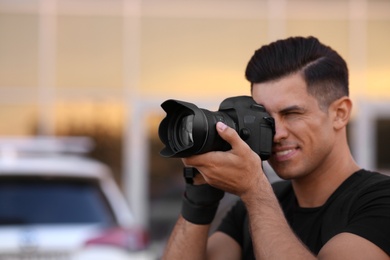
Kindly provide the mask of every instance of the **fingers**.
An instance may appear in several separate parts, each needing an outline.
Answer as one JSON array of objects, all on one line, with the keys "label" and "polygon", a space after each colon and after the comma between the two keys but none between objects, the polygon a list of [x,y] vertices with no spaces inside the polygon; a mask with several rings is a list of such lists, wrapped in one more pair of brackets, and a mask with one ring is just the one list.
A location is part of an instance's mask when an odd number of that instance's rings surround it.
[{"label": "fingers", "polygon": [[[239,156],[243,154],[247,154],[250,148],[240,137],[236,131],[232,128],[221,122],[218,122],[216,125],[217,132],[221,137],[223,139],[230,144],[232,148],[231,153]],[[210,153],[197,155],[181,159],[186,166],[190,166],[198,168],[200,170],[199,166],[207,165],[208,162],[214,162],[213,164],[220,159],[219,156],[226,156],[226,154],[222,155],[220,153],[214,152],[215,153]]]},{"label": "fingers", "polygon": [[229,127],[225,124],[221,122],[217,122],[216,127],[217,130],[219,135],[232,146],[233,149],[241,143],[242,143],[242,139],[240,138],[238,134],[233,128]]},{"label": "fingers", "polygon": [[216,125],[217,132],[221,137],[223,139],[231,145],[232,149],[228,153],[224,152],[220,152],[216,151],[203,154],[195,155],[186,158],[182,158],[183,163],[187,166],[191,166],[197,168],[201,173],[203,169],[208,169],[217,168],[221,166],[226,160],[237,160],[237,158],[243,156],[247,156],[248,152],[250,149],[248,145],[241,139],[236,130],[232,128],[221,122],[218,122]]}]

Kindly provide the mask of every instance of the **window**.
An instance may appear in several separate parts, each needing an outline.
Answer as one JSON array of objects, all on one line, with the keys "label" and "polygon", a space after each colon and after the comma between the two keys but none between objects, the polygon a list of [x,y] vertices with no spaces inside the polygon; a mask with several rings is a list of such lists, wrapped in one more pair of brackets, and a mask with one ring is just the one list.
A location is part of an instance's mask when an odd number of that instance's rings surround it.
[{"label": "window", "polygon": [[110,225],[114,224],[114,217],[106,201],[98,187],[97,183],[91,181],[78,179],[65,179],[29,178],[17,178],[8,177],[0,179],[0,224],[67,224],[98,223],[104,225]]},{"label": "window", "polygon": [[378,118],[376,122],[376,156],[376,165],[378,169],[386,170],[390,170],[390,141],[389,137],[390,129],[390,118]]}]

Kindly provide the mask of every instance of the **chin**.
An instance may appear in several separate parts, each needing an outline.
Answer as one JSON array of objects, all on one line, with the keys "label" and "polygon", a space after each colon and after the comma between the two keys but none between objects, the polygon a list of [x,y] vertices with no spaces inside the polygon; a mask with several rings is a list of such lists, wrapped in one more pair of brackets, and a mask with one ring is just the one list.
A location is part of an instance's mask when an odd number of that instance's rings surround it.
[{"label": "chin", "polygon": [[286,180],[298,179],[302,177],[303,177],[300,173],[299,171],[293,170],[292,171],[291,167],[286,168],[282,167],[276,167],[274,168],[273,168],[275,172],[281,179]]}]

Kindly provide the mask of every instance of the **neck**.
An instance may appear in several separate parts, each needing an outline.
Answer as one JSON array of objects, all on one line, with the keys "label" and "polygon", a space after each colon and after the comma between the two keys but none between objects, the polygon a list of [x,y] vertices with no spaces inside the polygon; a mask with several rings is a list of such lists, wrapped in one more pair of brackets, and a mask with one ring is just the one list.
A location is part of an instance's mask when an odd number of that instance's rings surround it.
[{"label": "neck", "polygon": [[[295,193],[300,207],[318,207],[324,205],[327,200],[344,181],[354,173],[360,169],[352,157],[348,147],[346,151],[337,153],[337,156],[333,156],[333,158],[327,159],[328,163],[324,163],[321,167],[321,169],[317,169],[309,175],[302,178],[293,180],[292,182]],[[346,156],[339,156],[343,154]]]}]

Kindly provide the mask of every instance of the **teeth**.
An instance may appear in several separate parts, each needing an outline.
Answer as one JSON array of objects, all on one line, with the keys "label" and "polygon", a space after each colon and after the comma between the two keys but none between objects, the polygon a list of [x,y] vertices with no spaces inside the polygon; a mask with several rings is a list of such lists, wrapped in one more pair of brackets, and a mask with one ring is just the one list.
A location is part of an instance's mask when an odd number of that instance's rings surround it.
[{"label": "teeth", "polygon": [[288,149],[290,150],[287,150],[279,152],[276,153],[277,156],[283,156],[288,154],[293,151],[291,150],[293,149]]}]

